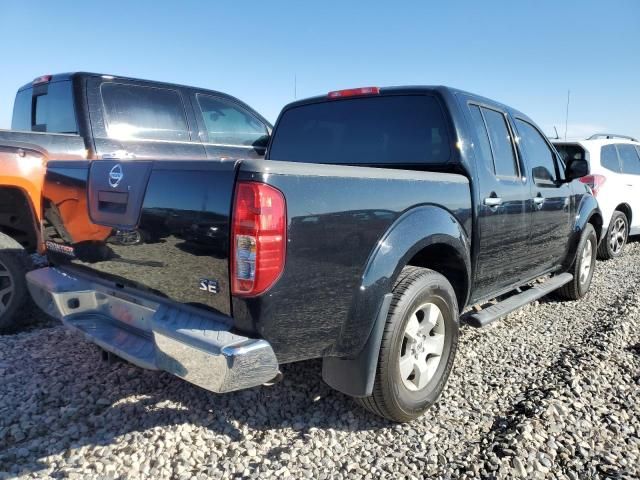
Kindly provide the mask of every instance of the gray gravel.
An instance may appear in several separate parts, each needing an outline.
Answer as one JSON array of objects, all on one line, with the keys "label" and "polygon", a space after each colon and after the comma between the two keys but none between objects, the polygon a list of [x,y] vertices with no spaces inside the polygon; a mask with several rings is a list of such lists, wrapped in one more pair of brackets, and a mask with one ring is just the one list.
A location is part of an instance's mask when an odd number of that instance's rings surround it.
[{"label": "gray gravel", "polygon": [[27,330],[0,338],[0,478],[312,478],[316,479],[365,478],[640,478],[640,243],[635,242],[621,259],[598,263],[591,292],[584,301],[561,303],[549,298],[520,310],[488,330],[463,329],[455,370],[439,403],[423,418],[408,425],[391,425],[359,409],[347,398],[321,383],[319,361],[284,366],[285,380],[278,385],[223,395],[213,395],[167,374],[144,371],[123,362],[103,363],[98,349],[57,324],[32,312]]}]

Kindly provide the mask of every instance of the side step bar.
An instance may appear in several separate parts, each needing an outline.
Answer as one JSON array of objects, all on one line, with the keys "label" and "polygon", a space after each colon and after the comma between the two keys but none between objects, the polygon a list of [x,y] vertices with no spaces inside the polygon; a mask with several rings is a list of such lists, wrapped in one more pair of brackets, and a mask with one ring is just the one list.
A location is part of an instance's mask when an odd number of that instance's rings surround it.
[{"label": "side step bar", "polygon": [[543,283],[538,284],[518,294],[511,296],[500,302],[470,315],[466,319],[466,323],[473,327],[479,328],[483,327],[540,298],[570,282],[573,278],[573,275],[569,273],[563,273],[559,275],[551,277]]}]

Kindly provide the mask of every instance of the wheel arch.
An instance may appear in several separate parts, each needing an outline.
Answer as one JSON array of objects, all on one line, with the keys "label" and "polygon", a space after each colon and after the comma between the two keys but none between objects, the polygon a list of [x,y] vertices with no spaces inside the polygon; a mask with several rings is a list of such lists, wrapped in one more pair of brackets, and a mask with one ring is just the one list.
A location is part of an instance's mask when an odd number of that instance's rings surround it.
[{"label": "wheel arch", "polygon": [[17,186],[5,186],[0,186],[0,233],[15,240],[19,244],[29,252],[33,252],[37,250],[40,239],[40,232],[37,226],[37,219],[31,199],[27,192],[23,189]]},{"label": "wheel arch", "polygon": [[409,265],[432,269],[444,275],[452,285],[458,299],[459,309],[463,309],[469,295],[471,273],[470,244],[468,236],[461,224],[452,213],[441,207],[433,205],[423,205],[407,211],[396,220],[382,237],[368,259],[359,287],[355,293],[350,312],[332,352],[323,358],[323,379],[333,388],[353,396],[366,396],[371,393],[375,376],[380,345],[394,286],[403,268]]},{"label": "wheel arch", "polygon": [[627,227],[631,226],[632,220],[632,211],[631,207],[628,203],[624,202],[622,203],[621,203],[615,207],[614,211],[619,211],[623,213],[627,218]]}]

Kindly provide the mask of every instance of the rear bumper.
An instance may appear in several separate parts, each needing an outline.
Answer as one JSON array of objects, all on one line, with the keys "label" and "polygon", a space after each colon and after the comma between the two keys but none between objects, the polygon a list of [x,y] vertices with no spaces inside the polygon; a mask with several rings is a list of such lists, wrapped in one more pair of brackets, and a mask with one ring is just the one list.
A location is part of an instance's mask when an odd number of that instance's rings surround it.
[{"label": "rear bumper", "polygon": [[27,273],[28,286],[34,300],[43,311],[61,320],[70,327],[83,333],[86,338],[106,350],[142,368],[164,370],[208,390],[222,393],[257,386],[269,381],[277,376],[279,369],[276,357],[269,343],[261,339],[251,339],[231,332],[227,317],[214,315],[172,303],[164,303],[152,297],[121,291],[97,280],[66,270],[50,267]]}]

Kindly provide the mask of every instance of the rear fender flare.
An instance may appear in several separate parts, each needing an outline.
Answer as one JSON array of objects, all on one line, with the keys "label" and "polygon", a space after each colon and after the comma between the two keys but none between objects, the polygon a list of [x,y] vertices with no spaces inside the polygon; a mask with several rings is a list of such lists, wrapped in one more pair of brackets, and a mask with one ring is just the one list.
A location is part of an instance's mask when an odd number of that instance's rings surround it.
[{"label": "rear fender flare", "polygon": [[381,339],[391,299],[391,291],[401,271],[416,254],[430,245],[445,244],[452,247],[464,261],[468,277],[471,278],[470,255],[470,245],[467,234],[452,213],[441,207],[430,205],[423,205],[409,210],[399,217],[389,228],[379,241],[369,257],[359,287],[356,292],[347,320],[335,345],[334,351],[323,360],[323,378],[333,388],[353,396],[367,396],[372,392]]},{"label": "rear fender flare", "polygon": [[[570,268],[575,259],[578,244],[586,225],[592,222],[595,217],[599,218],[599,224],[602,225],[602,214],[600,210],[596,199],[590,195],[583,195],[578,206],[574,224],[568,246],[568,253],[563,264],[564,269]],[[596,234],[599,241],[605,233],[596,229]]]}]

